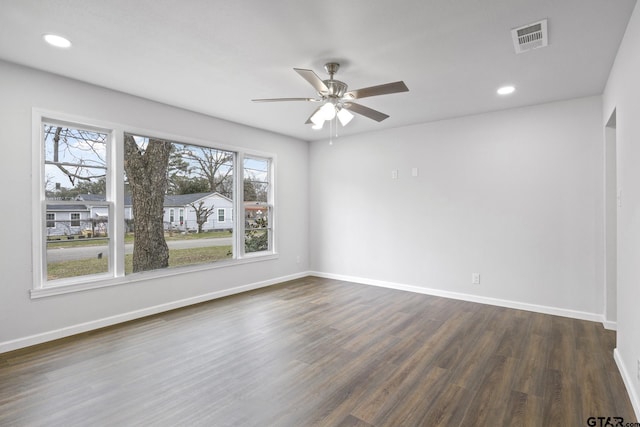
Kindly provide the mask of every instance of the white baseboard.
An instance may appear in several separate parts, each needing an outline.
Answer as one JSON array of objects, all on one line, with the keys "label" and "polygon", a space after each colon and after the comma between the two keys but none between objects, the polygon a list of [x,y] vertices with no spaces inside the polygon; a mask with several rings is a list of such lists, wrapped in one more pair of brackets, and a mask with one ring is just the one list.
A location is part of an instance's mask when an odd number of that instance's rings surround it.
[{"label": "white baseboard", "polygon": [[617,330],[617,322],[603,320],[603,327],[608,330],[618,331]]},{"label": "white baseboard", "polygon": [[335,274],[312,271],[308,274],[319,277],[395,289],[423,294],[479,303],[540,313],[604,323],[603,315],[599,314],[560,308],[526,303],[462,293],[441,290],[378,280]]},{"label": "white baseboard", "polygon": [[640,420],[640,399],[633,385],[633,377],[629,375],[629,371],[626,367],[621,357],[617,348],[615,348],[613,353],[615,361],[621,375],[627,391],[629,397],[635,413],[636,419]]},{"label": "white baseboard", "polygon": [[[607,327],[602,315],[591,313],[532,304],[435,289],[364,278],[313,271],[308,271],[258,282],[218,291],[116,315],[37,334],[8,341],[0,342],[0,353],[6,352],[100,328],[191,305],[251,290],[269,286],[283,282],[309,276],[313,276],[382,287],[460,300],[523,310],[585,320],[601,322]],[[614,322],[607,322],[610,326]]]},{"label": "white baseboard", "polygon": [[3,342],[0,342],[0,353],[6,352],[54,340],[120,323],[179,308],[252,290],[277,284],[291,280],[309,276],[309,272],[303,272],[290,275],[213,292],[146,308],[95,320],[25,337]]}]

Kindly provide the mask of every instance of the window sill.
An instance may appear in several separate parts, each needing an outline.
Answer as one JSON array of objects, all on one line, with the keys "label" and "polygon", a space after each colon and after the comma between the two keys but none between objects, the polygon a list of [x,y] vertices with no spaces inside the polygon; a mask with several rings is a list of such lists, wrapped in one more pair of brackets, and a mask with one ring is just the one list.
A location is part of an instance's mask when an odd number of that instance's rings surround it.
[{"label": "window sill", "polygon": [[279,253],[269,253],[267,254],[253,254],[247,255],[243,258],[209,264],[180,267],[136,273],[127,275],[122,277],[110,277],[106,279],[102,279],[98,277],[91,281],[85,281],[79,282],[77,278],[66,280],[62,280],[55,284],[40,288],[30,290],[30,295],[31,299],[36,299],[70,293],[80,292],[88,290],[121,285],[161,278],[170,277],[190,273],[217,269],[258,262],[273,260],[279,258]]}]

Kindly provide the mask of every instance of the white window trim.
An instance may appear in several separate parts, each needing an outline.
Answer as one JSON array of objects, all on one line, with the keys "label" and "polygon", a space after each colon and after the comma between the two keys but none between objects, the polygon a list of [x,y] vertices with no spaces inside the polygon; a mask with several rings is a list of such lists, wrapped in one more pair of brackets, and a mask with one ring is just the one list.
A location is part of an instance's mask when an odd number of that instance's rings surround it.
[{"label": "white window trim", "polygon": [[[109,221],[108,273],[77,277],[48,282],[46,278],[46,222],[46,209],[47,201],[43,190],[45,163],[45,156],[42,139],[42,129],[45,122],[96,131],[107,134],[109,139],[107,147],[107,170],[111,170],[114,166],[115,142],[115,128],[112,124],[95,120],[88,120],[83,117],[37,109],[32,110],[32,143],[33,149],[32,162],[32,211],[33,231],[32,235],[33,275],[32,292],[41,289],[67,284],[73,284],[80,280],[87,281],[100,280],[106,278],[113,278],[115,273],[114,256],[114,240],[116,240],[116,229],[113,221]],[[106,200],[105,204],[109,210],[109,215],[113,214],[112,192],[114,188],[114,183],[107,179],[106,186]],[[114,173],[109,175],[113,181]]]},{"label": "white window trim", "polygon": [[[238,266],[250,263],[278,259],[276,225],[277,219],[274,172],[276,168],[276,154],[257,151],[238,146],[232,146],[212,140],[202,140],[125,125],[42,109],[34,108],[32,112],[32,217],[33,231],[32,236],[33,276],[31,298],[39,298],[137,282],[201,271]],[[234,170],[237,174],[232,208],[244,213],[243,198],[242,160],[244,156],[266,158],[270,160],[270,200],[274,210],[271,227],[272,237],[270,250],[244,254],[244,220],[236,221],[234,231],[233,248],[234,258],[224,261],[136,273],[125,276],[124,265],[124,150],[116,148],[124,146],[124,132],[229,151],[234,153]],[[43,122],[57,123],[107,133],[111,139],[108,145],[107,167],[111,172],[106,183],[106,202],[109,218],[108,229],[109,237],[109,273],[82,276],[47,282],[45,265],[46,259],[46,202],[42,184],[44,180],[44,153],[41,130]]]}]

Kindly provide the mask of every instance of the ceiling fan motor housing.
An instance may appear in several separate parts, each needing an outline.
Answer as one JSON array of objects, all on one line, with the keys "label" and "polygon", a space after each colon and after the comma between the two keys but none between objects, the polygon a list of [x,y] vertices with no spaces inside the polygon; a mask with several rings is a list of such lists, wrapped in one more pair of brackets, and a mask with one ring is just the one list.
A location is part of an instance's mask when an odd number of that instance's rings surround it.
[{"label": "ceiling fan motor housing", "polygon": [[329,79],[323,81],[329,90],[327,94],[320,94],[326,96],[330,98],[342,98],[346,92],[348,85],[343,82],[336,80]]}]

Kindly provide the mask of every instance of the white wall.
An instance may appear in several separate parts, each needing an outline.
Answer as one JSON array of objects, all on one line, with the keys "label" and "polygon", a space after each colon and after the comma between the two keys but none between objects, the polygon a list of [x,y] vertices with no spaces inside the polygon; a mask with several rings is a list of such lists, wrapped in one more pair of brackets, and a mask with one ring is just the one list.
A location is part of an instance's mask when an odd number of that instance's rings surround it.
[{"label": "white wall", "polygon": [[[2,185],[2,220],[0,224],[0,351],[6,350],[147,313],[159,307],[170,308],[181,302],[194,302],[203,296],[218,294],[289,278],[302,274],[308,270],[308,143],[290,138],[231,123],[0,61],[0,144],[3,154],[0,158],[0,181]],[[276,191],[279,259],[210,270],[63,295],[32,300],[28,294],[32,286],[31,223],[31,167],[32,149],[31,120],[34,107],[202,140],[272,153],[277,156]],[[210,102],[222,102],[213,98]]]},{"label": "white wall", "polygon": [[[603,155],[601,97],[585,98],[401,128],[339,139],[330,147],[326,141],[312,142],[310,158],[311,269],[326,276],[358,280],[431,293],[470,296],[482,301],[503,303],[601,321],[603,310]],[[481,285],[471,285],[471,274],[481,273]],[[411,177],[412,168],[418,168],[418,177]],[[392,179],[392,170],[398,170],[398,179]]]},{"label": "white wall", "polygon": [[606,124],[613,111],[616,111],[617,175],[618,189],[622,191],[622,206],[618,208],[617,227],[618,225],[617,246],[618,271],[617,278],[617,341],[616,358],[634,405],[637,416],[640,418],[640,382],[638,370],[640,363],[640,80],[640,5],[636,5],[610,75],[603,97],[603,106],[602,128]]}]

